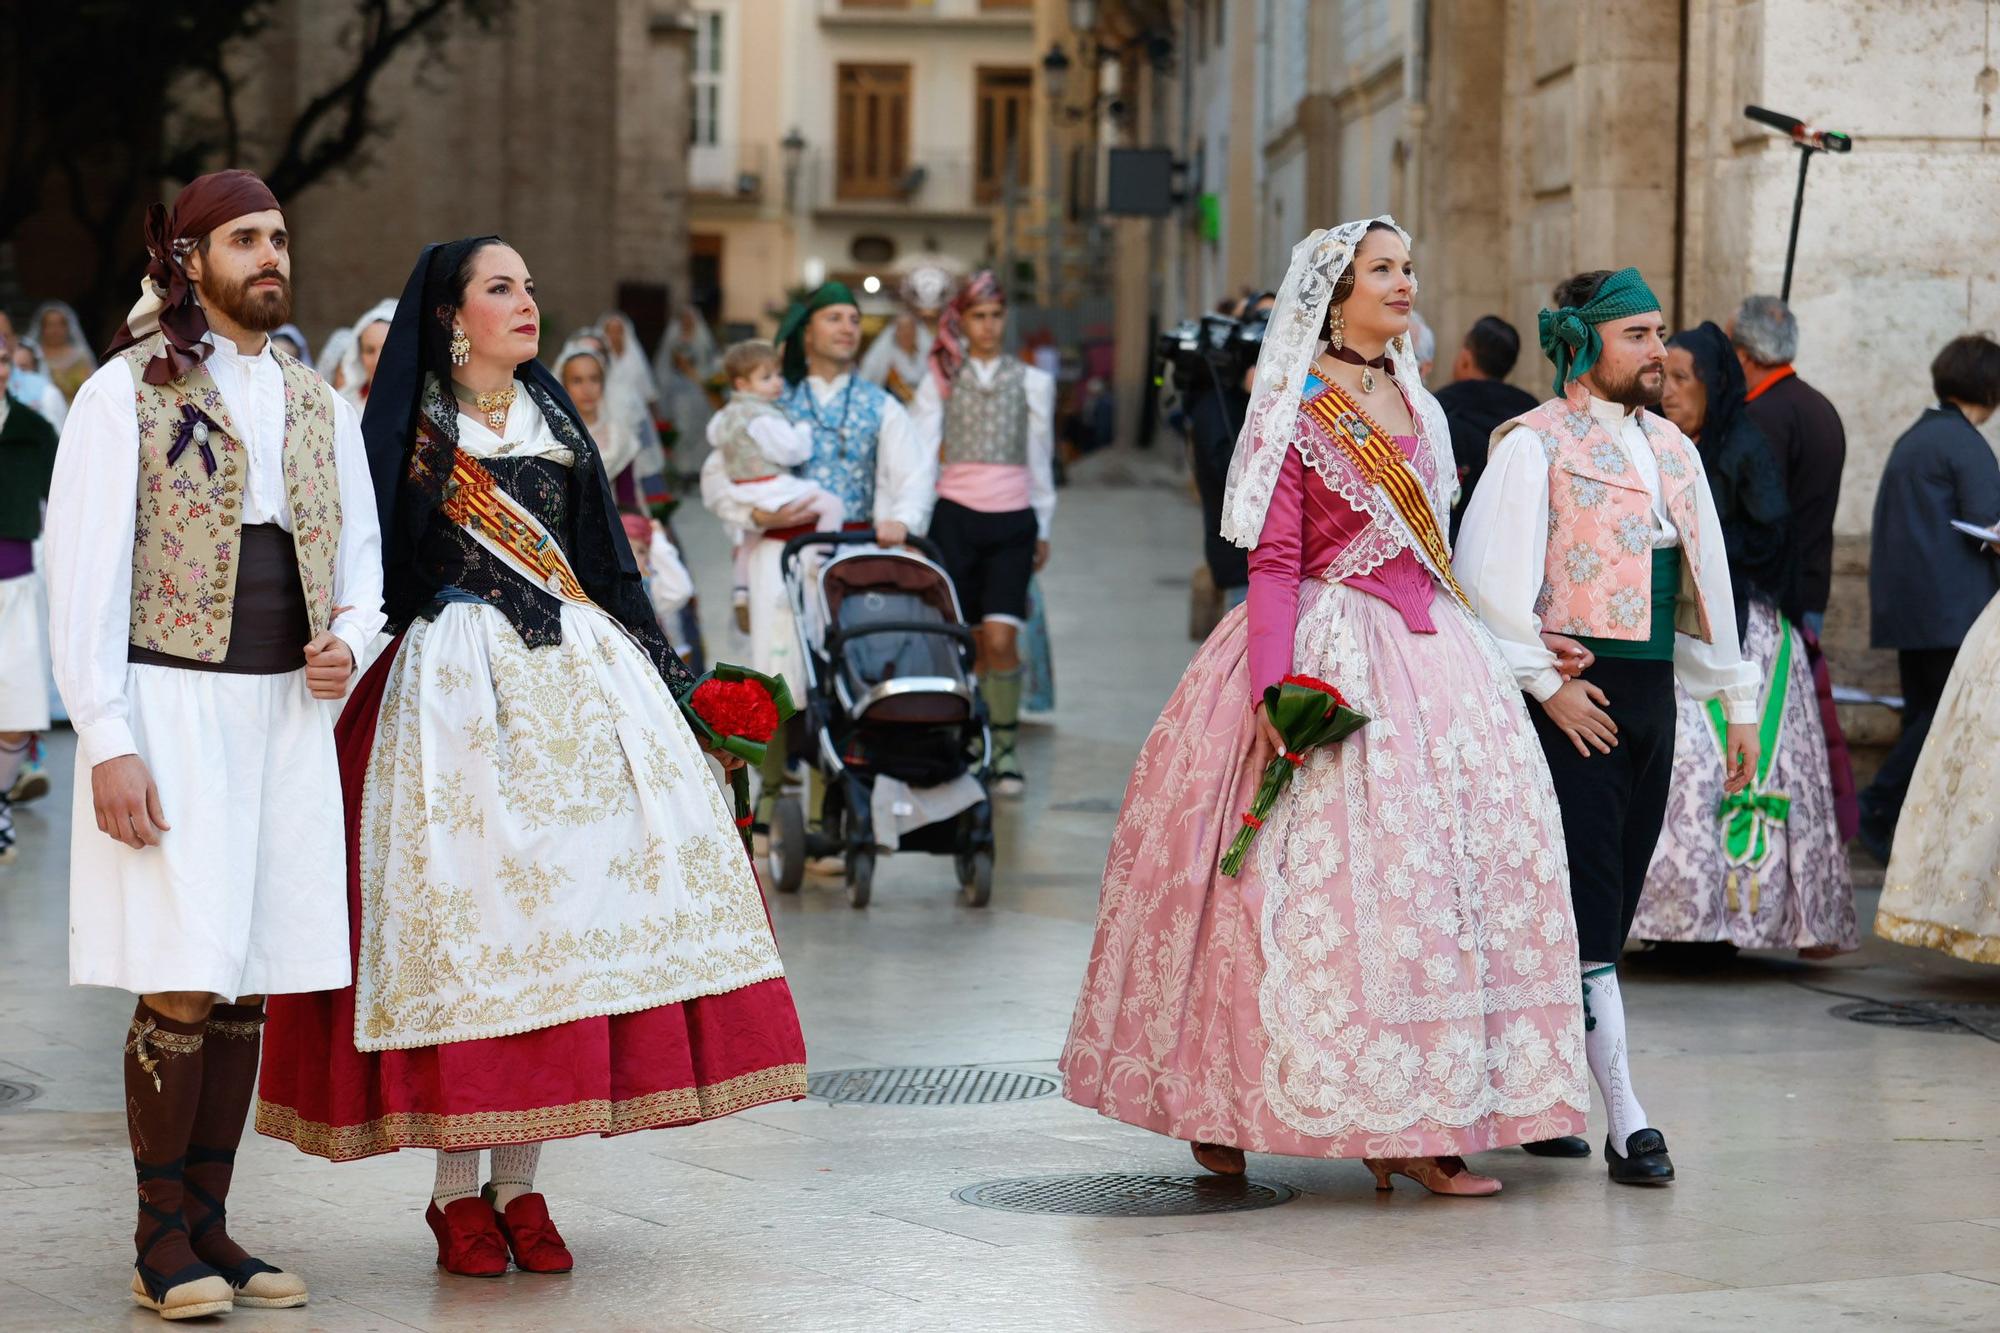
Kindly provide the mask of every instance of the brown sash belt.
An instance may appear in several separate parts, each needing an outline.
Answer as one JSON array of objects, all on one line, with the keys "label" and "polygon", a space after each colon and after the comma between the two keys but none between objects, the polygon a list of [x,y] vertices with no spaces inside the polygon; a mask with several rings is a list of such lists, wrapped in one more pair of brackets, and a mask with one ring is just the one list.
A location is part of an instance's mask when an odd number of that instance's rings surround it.
[{"label": "brown sash belt", "polygon": [[221,661],[202,661],[163,653],[134,645],[128,646],[128,662],[198,671],[263,675],[284,674],[305,666],[304,649],[312,634],[292,536],[276,524],[245,525],[241,530],[229,650]]}]

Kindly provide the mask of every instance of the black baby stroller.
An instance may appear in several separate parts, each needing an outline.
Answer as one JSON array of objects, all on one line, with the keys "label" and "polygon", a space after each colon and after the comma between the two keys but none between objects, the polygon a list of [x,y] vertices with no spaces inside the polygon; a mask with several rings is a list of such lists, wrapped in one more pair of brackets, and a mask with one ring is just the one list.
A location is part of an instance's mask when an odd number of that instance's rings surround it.
[{"label": "black baby stroller", "polygon": [[[993,834],[986,773],[991,749],[985,713],[973,683],[974,641],[935,546],[917,536],[901,548],[882,547],[866,532],[804,534],[787,541],[780,563],[801,649],[805,689],[798,718],[806,737],[802,756],[825,782],[820,828],[809,829],[805,809],[796,794],[776,801],[770,833],[770,869],[779,893],[798,892],[808,858],[842,854],[849,902],[858,909],[870,900],[878,841],[873,809],[877,778],[890,778],[916,789],[932,789],[968,777],[979,789],[976,803],[949,817],[901,832],[893,843],[900,850],[953,856],[963,903],[977,908],[990,901],[993,873]],[[825,552],[815,571],[813,556]]]}]

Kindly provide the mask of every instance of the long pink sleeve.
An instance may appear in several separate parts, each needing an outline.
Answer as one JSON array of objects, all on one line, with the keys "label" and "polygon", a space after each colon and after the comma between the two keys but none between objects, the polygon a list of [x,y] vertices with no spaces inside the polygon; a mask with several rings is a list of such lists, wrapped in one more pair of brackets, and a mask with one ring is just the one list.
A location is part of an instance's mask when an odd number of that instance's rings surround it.
[{"label": "long pink sleeve", "polygon": [[1250,577],[1247,602],[1251,682],[1256,698],[1292,670],[1297,609],[1302,578],[1304,463],[1296,450],[1288,450],[1266,516],[1260,539],[1248,560]]}]

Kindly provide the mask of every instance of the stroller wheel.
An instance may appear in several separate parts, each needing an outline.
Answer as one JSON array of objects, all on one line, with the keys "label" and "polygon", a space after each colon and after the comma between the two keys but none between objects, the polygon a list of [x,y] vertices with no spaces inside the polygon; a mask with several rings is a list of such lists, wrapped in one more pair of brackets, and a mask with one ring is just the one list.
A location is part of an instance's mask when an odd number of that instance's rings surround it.
[{"label": "stroller wheel", "polygon": [[961,889],[961,902],[968,907],[986,907],[990,901],[993,882],[993,853],[989,847],[970,854],[961,854],[956,859]]},{"label": "stroller wheel", "polygon": [[872,884],[876,863],[875,853],[870,850],[850,852],[846,861],[846,884],[850,906],[857,909],[865,908],[869,903],[872,893]]},{"label": "stroller wheel", "polygon": [[806,871],[806,838],[805,815],[800,801],[795,797],[781,797],[776,801],[769,838],[769,868],[774,888],[780,894],[795,894],[799,892]]}]

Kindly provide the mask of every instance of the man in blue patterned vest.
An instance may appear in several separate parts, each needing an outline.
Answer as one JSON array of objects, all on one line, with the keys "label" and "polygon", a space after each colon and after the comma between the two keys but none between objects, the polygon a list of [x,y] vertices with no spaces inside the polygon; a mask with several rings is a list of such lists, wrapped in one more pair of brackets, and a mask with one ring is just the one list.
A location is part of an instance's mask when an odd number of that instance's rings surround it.
[{"label": "man in blue patterned vest", "polygon": [[[851,524],[872,525],[879,543],[901,545],[912,531],[922,532],[930,510],[935,468],[920,446],[904,407],[888,391],[854,373],[861,346],[861,314],[850,288],[828,281],[788,310],[777,331],[787,388],[777,405],[812,431],[814,451],[800,472],[843,500]],[[751,561],[749,599],[751,666],[760,671],[786,675],[796,694],[804,688],[796,670],[798,651],[778,568],[779,540],[764,541]],[[769,512],[731,499],[719,451],[712,451],[702,470],[703,503],[726,523],[741,529],[760,529],[773,538],[811,529],[814,513],[804,503]],[[779,744],[767,752],[760,816],[765,815],[787,761]]]}]

